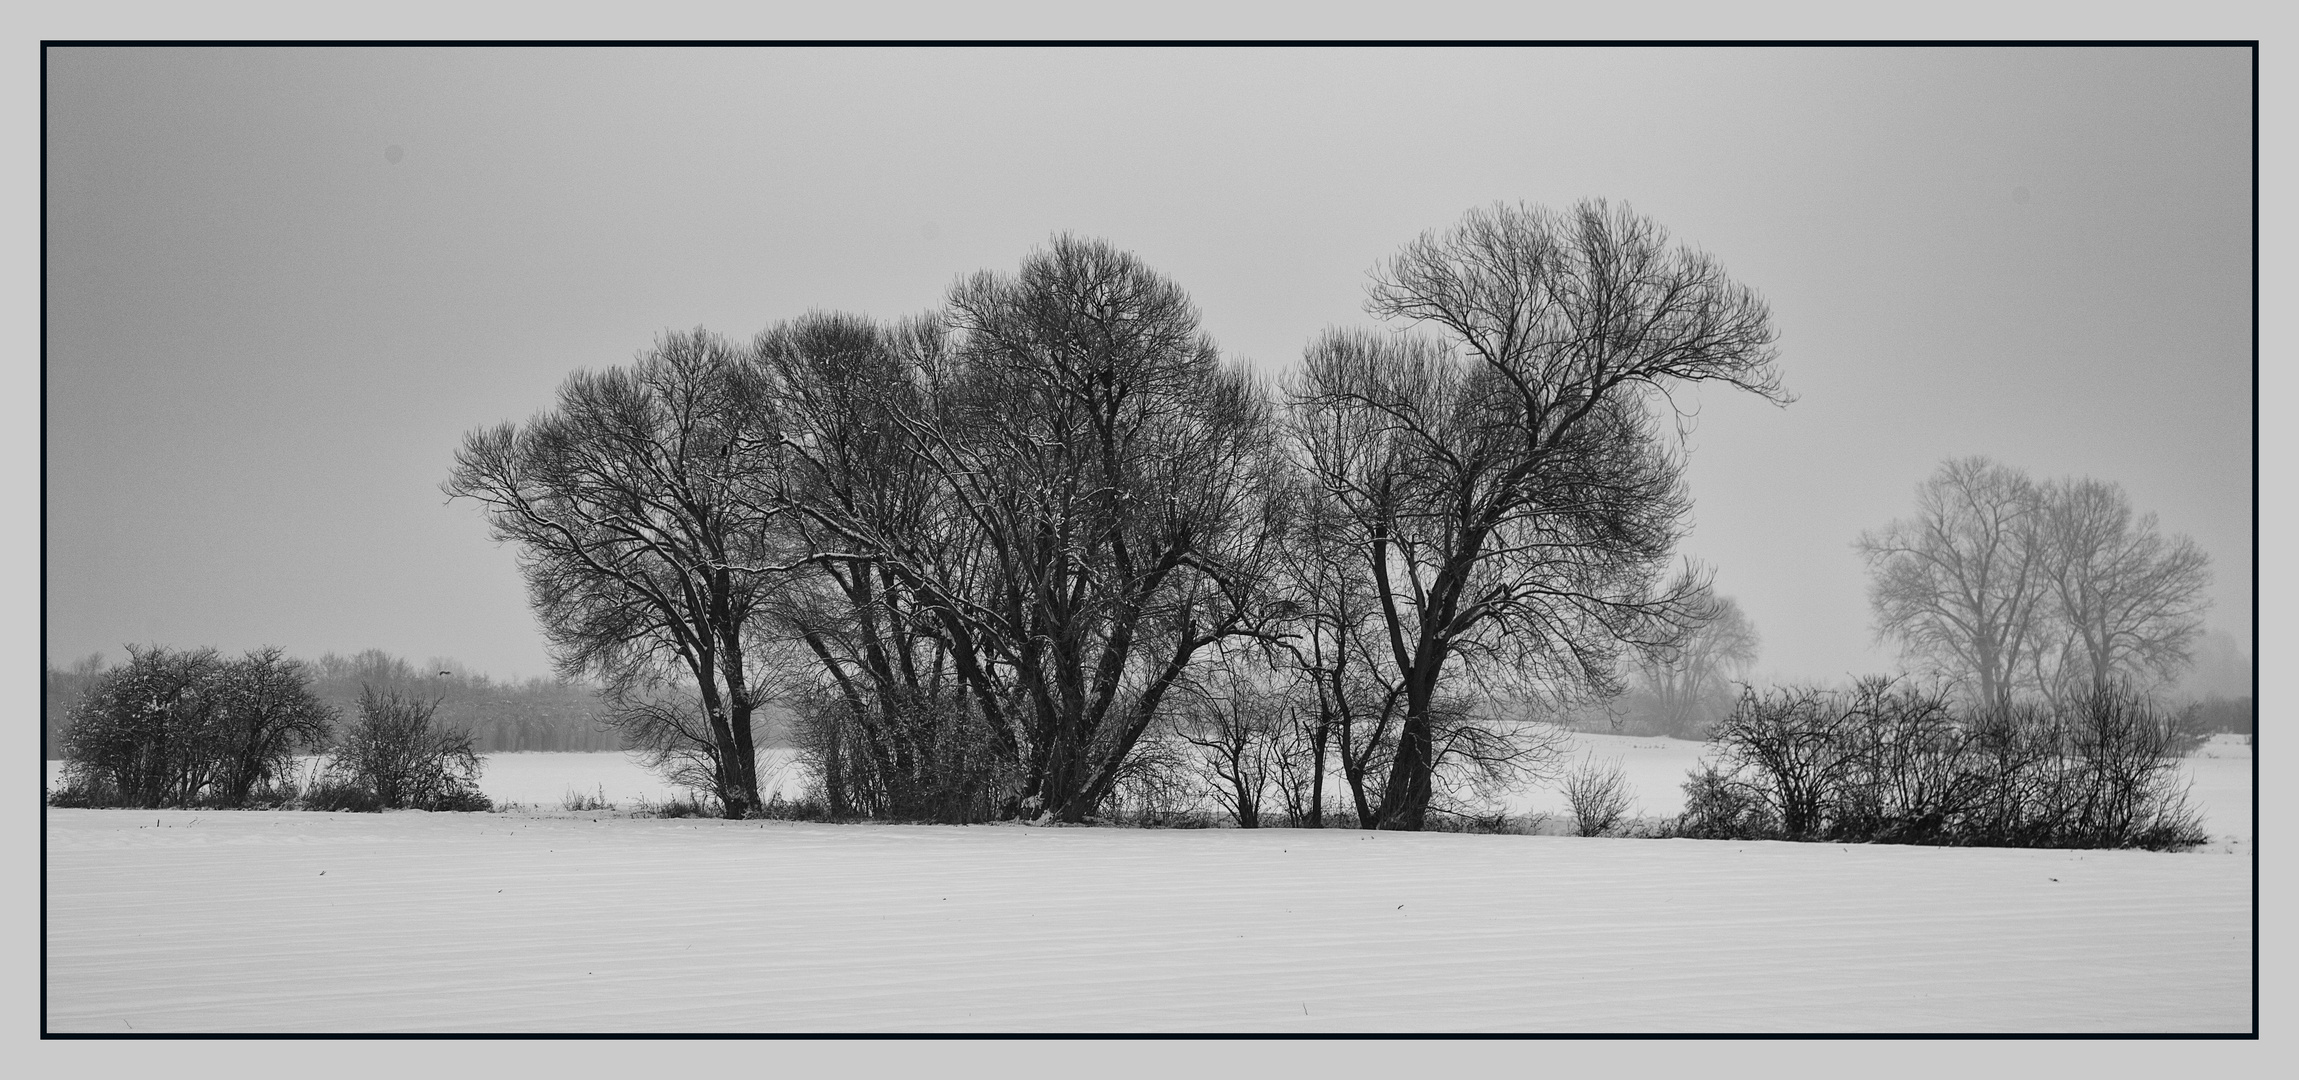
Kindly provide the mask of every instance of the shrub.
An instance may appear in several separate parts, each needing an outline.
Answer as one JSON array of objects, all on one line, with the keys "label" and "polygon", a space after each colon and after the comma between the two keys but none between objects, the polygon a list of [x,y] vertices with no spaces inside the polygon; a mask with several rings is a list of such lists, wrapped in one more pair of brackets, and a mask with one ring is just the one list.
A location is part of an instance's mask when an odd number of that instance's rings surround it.
[{"label": "shrub", "polygon": [[715,799],[689,791],[683,796],[675,795],[663,802],[655,803],[642,797],[635,800],[630,815],[635,818],[717,818],[723,814]]},{"label": "shrub", "polygon": [[603,793],[603,785],[594,793],[582,793],[570,788],[562,798],[562,809],[569,811],[611,811],[617,808],[615,804],[605,799]]},{"label": "shrub", "polygon": [[163,648],[131,649],[128,664],[100,675],[84,697],[68,711],[64,736],[65,773],[63,786],[68,805],[153,807],[189,805],[211,782],[218,771],[220,675],[222,663],[212,648],[180,653]]},{"label": "shrub", "polygon": [[787,798],[778,790],[770,795],[755,816],[768,819],[796,821],[825,822],[837,820],[831,811],[827,800],[819,789],[795,798]]},{"label": "shrub", "polygon": [[1583,762],[1568,772],[1563,781],[1563,791],[1574,814],[1577,834],[1584,837],[1600,836],[1614,829],[1629,813],[1632,801],[1625,773],[1617,758],[1601,764],[1585,757]]},{"label": "shrub", "polygon": [[1713,759],[1689,779],[1679,830],[1685,836],[1749,839],[1775,834],[1789,839],[2003,846],[2173,849],[2209,842],[2198,817],[2176,788],[2178,761],[2192,737],[2177,721],[2127,689],[2112,689],[2054,706],[2026,706],[1959,718],[1942,694],[1870,678],[1846,695],[1807,687],[1744,695],[1741,707],[1717,732]]},{"label": "shrub", "polygon": [[376,808],[483,812],[492,806],[476,787],[481,766],[467,733],[439,729],[432,722],[438,702],[425,702],[365,686],[359,701],[359,717],[331,758],[328,798],[341,802],[365,801],[334,790],[342,785],[359,788],[371,795]]},{"label": "shrub", "polygon": [[66,769],[57,805],[158,807],[163,806],[243,807],[258,798],[275,799],[298,750],[321,743],[335,714],[311,693],[306,670],[274,648],[254,650],[238,661],[223,661],[212,648],[181,652],[130,647],[128,664],[97,675],[85,695],[68,710],[62,739]]},{"label": "shrub", "polygon": [[1842,774],[1850,767],[1846,731],[1851,719],[1828,691],[1809,688],[1780,688],[1761,695],[1747,689],[1739,706],[1717,729],[1713,739],[1732,766],[1729,771],[1755,781],[1746,787],[1764,800],[1782,832],[1791,839],[1815,839],[1837,802]]},{"label": "shrub", "polygon": [[862,817],[957,824],[991,820],[1010,814],[1013,798],[1011,768],[1000,751],[997,736],[974,703],[959,691],[883,690],[865,695],[862,710],[843,697],[822,694],[800,704],[791,729],[800,756],[819,784],[826,818]]},{"label": "shrub", "polygon": [[[1135,751],[1126,758],[1097,816],[1102,820],[1145,827],[1210,827],[1215,819],[1200,800],[1200,778],[1196,761],[1187,744],[1167,734],[1149,732],[1136,744]],[[1040,812],[1025,803],[1024,819],[1035,817]]]},{"label": "shrub", "polygon": [[296,805],[305,811],[376,812],[386,809],[384,802],[372,787],[331,772],[317,779],[303,791]]},{"label": "shrub", "polygon": [[1697,839],[1769,839],[1779,835],[1780,829],[1767,802],[1753,786],[1741,780],[1736,772],[1720,769],[1714,762],[1705,762],[1689,775],[1683,786],[1686,805],[1676,822],[1675,835]]},{"label": "shrub", "polygon": [[1432,806],[1430,815],[1425,824],[1426,831],[1478,834],[1528,835],[1537,833],[1546,820],[1546,814],[1532,813],[1520,816],[1501,811],[1452,811]]}]

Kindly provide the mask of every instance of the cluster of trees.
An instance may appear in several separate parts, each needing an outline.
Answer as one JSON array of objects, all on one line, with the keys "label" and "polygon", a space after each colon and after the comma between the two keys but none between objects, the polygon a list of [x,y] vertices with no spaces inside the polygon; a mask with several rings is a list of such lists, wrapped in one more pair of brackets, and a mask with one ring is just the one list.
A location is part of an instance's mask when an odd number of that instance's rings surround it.
[{"label": "cluster of trees", "polygon": [[[312,694],[340,716],[357,716],[363,688],[372,687],[416,700],[437,702],[436,722],[471,735],[476,752],[547,751],[610,751],[624,748],[621,733],[606,722],[594,688],[582,683],[536,677],[515,684],[472,672],[450,659],[434,658],[421,667],[380,650],[371,649],[350,655],[331,653],[301,663]],[[62,757],[64,723],[69,710],[110,667],[101,655],[91,655],[64,667],[45,664],[44,719],[47,753],[52,758]]]},{"label": "cluster of trees", "polygon": [[1181,757],[1213,766],[1240,821],[1258,820],[1273,798],[1307,822],[1322,815],[1330,760],[1361,826],[1418,830],[1457,786],[1489,782],[1550,760],[1543,708],[1619,690],[1624,656],[1672,649],[1719,610],[1699,570],[1671,565],[1689,511],[1672,390],[1710,381],[1782,402],[1766,305],[1709,259],[1628,210],[1591,201],[1564,212],[1494,205],[1411,243],[1376,269],[1367,308],[1386,327],[1326,332],[1277,388],[1220,354],[1180,287],[1108,243],[1061,236],[1010,273],[961,278],[935,312],[895,323],[817,312],[736,343],[702,330],[668,335],[626,367],[574,374],[546,413],[468,435],[444,490],[482,505],[497,538],[517,545],[531,598],[563,674],[597,679],[626,738],[714,793],[730,817],[757,811],[760,710],[782,702],[834,813],[940,820],[1035,817],[1074,822],[1105,811]]},{"label": "cluster of trees", "polygon": [[2020,470],[1977,457],[1948,461],[1917,489],[1917,514],[1861,536],[1855,543],[1871,572],[1870,594],[1880,636],[1895,642],[1918,669],[1946,680],[1976,708],[2001,711],[2023,701],[2080,702],[2117,690],[2143,693],[2173,682],[2189,664],[2208,604],[2209,558],[2189,537],[2162,535],[2152,514],[2137,516],[2120,486],[2087,478],[2038,483]]},{"label": "cluster of trees", "polygon": [[[320,809],[487,809],[476,788],[479,765],[468,735],[434,724],[435,705],[388,690],[363,687],[350,725],[341,724],[341,712],[314,692],[311,668],[268,646],[229,661],[212,648],[179,651],[156,647],[130,650],[126,665],[87,672],[84,692],[66,709],[58,739],[65,764],[61,787],[51,797],[56,805],[89,806],[245,808],[294,804]],[[296,774],[299,755],[326,753],[329,760],[308,785]]]},{"label": "cluster of trees", "polygon": [[1793,687],[1749,692],[1714,736],[1714,757],[1689,779],[1679,834],[1696,837],[2042,847],[2177,849],[2209,841],[2199,817],[2185,802],[2176,760],[2193,746],[2172,718],[2129,689],[2113,686],[2054,702],[1993,709],[1958,703],[1946,693],[1873,677],[1844,692]]}]

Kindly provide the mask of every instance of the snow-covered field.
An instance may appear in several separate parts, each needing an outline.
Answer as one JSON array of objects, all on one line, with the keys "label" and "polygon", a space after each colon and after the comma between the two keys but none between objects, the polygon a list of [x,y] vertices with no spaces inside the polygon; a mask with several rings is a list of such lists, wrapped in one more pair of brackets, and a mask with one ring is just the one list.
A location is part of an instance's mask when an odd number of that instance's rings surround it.
[{"label": "snow-covered field", "polygon": [[[502,755],[489,761],[489,793],[545,809],[492,815],[48,811],[47,1030],[58,1032],[1228,1031],[1963,1032],[2244,1031],[2251,1025],[2249,748],[2221,742],[2189,762],[2222,843],[2191,853],[2031,851],[1361,832],[872,826],[644,819],[553,810],[568,788],[659,798],[626,773],[573,771],[587,755]],[[1620,739],[1622,753],[1648,814],[1666,812],[1665,750],[1689,762],[1694,744]]]}]

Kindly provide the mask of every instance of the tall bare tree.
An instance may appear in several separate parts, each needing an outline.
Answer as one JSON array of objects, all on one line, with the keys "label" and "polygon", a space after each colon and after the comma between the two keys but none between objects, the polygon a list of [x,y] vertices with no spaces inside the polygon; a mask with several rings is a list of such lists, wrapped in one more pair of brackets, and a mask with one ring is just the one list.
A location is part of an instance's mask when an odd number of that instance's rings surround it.
[{"label": "tall bare tree", "polygon": [[2188,536],[2162,536],[2153,513],[2136,517],[2121,486],[2085,478],[2045,486],[2041,560],[2050,585],[2057,625],[2063,636],[2060,696],[2099,698],[2119,683],[2139,689],[2176,679],[2189,665],[2192,645],[2202,628],[2210,579],[2209,558]]},{"label": "tall bare tree", "polygon": [[814,570],[775,612],[815,660],[826,685],[804,712],[806,749],[817,763],[834,812],[945,820],[978,820],[1006,812],[1018,749],[1012,730],[991,721],[1001,701],[985,668],[992,663],[966,620],[938,618],[934,596],[975,599],[987,570],[980,524],[950,498],[913,436],[935,407],[931,376],[944,366],[945,333],[933,317],[888,327],[859,316],[817,312],[760,334],[754,349],[774,381],[783,416],[780,500]]},{"label": "tall bare tree", "polygon": [[1501,672],[1547,688],[1613,687],[1621,645],[1664,645],[1697,616],[1702,582],[1690,574],[1663,580],[1688,507],[1678,457],[1661,429],[1675,407],[1672,389],[1712,381],[1787,402],[1773,366],[1775,336],[1765,304],[1703,253],[1670,243],[1661,228],[1625,209],[1587,201],[1566,212],[1499,205],[1469,212],[1451,229],[1426,234],[1375,270],[1368,310],[1425,336],[1330,332],[1311,345],[1291,394],[1295,433],[1319,487],[1340,507],[1352,560],[1378,603],[1379,661],[1403,706],[1374,826],[1419,830],[1431,805],[1440,748],[1440,683],[1466,667]]},{"label": "tall bare tree", "polygon": [[1931,673],[1956,682],[1984,709],[2007,709],[2018,692],[2041,690],[2041,666],[2048,659],[2050,582],[2042,562],[2038,534],[2044,523],[2042,494],[2025,474],[1982,457],[1949,460],[1917,489],[1917,514],[1860,536],[1854,543],[1871,572],[1870,598],[1879,637],[1898,642],[1905,653]]},{"label": "tall bare tree", "polygon": [[[765,385],[740,349],[707,332],[668,334],[627,367],[575,374],[561,386],[556,407],[521,425],[506,424],[468,434],[444,491],[481,504],[498,540],[517,544],[531,599],[562,673],[594,675],[625,704],[615,719],[640,728],[641,744],[665,739],[708,760],[714,791],[728,817],[742,817],[760,806],[753,721],[765,694],[756,617],[763,602],[782,584],[789,541],[751,494],[768,483],[777,433]],[[675,725],[663,708],[665,690],[691,692],[699,715]]]},{"label": "tall bare tree", "polygon": [[[931,620],[934,642],[973,698],[973,708],[1014,758],[1016,811],[1080,821],[1108,796],[1129,754],[1194,654],[1226,638],[1254,632],[1266,617],[1261,587],[1278,533],[1263,504],[1275,466],[1267,395],[1242,365],[1223,362],[1183,291],[1132,256],[1101,242],[1064,236],[1028,258],[1016,275],[976,274],[953,287],[939,322],[917,326],[893,352],[905,368],[876,411],[845,409],[892,436],[890,467],[926,486],[915,505],[893,505],[850,486],[853,497],[792,497],[787,505],[807,520],[812,558],[826,566],[851,556],[851,573],[877,575],[873,589]],[[837,490],[849,465],[831,460],[823,432],[784,440],[805,471]]]}]

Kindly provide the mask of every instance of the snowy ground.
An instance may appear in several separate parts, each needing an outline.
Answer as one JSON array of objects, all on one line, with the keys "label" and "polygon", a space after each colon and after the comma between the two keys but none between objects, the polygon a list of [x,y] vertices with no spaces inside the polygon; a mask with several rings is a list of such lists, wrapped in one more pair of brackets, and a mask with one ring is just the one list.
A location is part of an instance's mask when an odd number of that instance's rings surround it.
[{"label": "snowy ground", "polygon": [[[2240,742],[2189,761],[2222,843],[2191,853],[2070,852],[1352,832],[908,827],[641,819],[550,810],[486,815],[48,811],[47,1029],[56,1032],[1238,1031],[1923,1032],[2243,1031],[2251,1026],[2249,759]],[[559,754],[493,758],[489,794],[555,807],[568,787],[617,789],[611,775],[579,783]],[[1692,745],[1647,739],[1652,770]],[[1666,785],[1638,783],[1649,813]]]}]

